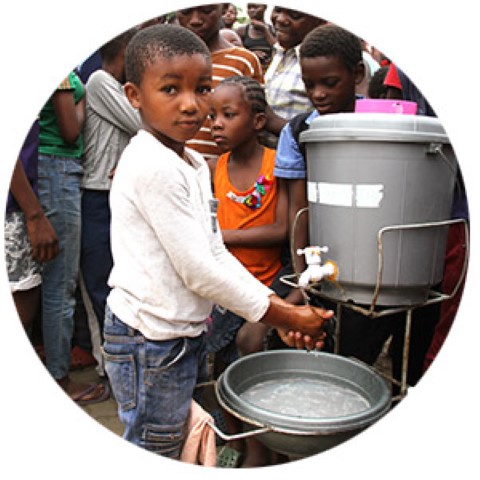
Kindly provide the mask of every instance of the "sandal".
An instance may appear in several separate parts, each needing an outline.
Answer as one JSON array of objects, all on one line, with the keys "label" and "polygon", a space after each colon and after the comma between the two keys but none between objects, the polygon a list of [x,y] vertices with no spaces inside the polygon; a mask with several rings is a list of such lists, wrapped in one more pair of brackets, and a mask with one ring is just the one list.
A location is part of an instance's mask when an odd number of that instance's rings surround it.
[{"label": "sandal", "polygon": [[69,397],[78,404],[76,405],[84,406],[99,403],[108,400],[110,397],[110,388],[105,384],[100,383],[98,384],[89,384],[85,389],[78,393]]},{"label": "sandal", "polygon": [[225,445],[219,451],[216,458],[216,466],[222,468],[239,468],[243,459],[243,454],[240,452],[230,447]]}]

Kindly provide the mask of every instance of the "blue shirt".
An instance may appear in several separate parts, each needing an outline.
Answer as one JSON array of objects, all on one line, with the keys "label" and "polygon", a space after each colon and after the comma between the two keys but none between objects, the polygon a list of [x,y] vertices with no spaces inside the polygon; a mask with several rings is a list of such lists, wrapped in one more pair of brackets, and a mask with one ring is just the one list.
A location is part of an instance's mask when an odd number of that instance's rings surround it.
[{"label": "blue shirt", "polygon": [[[274,172],[274,176],[278,178],[295,179],[302,179],[306,178],[306,161],[300,150],[298,143],[295,139],[289,121],[283,128],[280,135],[277,147]],[[320,115],[315,109],[307,118],[305,121],[308,125]]]}]

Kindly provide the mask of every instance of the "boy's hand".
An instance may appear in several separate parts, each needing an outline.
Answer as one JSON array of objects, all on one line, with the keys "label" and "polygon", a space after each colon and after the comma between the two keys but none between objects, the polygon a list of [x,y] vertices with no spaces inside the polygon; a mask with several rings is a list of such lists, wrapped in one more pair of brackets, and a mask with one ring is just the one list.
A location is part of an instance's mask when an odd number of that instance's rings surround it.
[{"label": "boy's hand", "polygon": [[287,345],[299,348],[303,348],[301,345],[311,348],[322,346],[325,335],[323,331],[323,327],[326,321],[334,315],[333,311],[307,305],[296,306],[288,303],[274,294],[270,297],[270,306],[261,321],[279,330],[282,339]]},{"label": "boy's hand", "polygon": [[321,336],[314,340],[313,338],[308,335],[303,335],[301,332],[287,331],[277,328],[277,331],[282,341],[288,346],[292,348],[311,350],[322,350],[324,346],[324,340],[326,336],[325,332]]}]

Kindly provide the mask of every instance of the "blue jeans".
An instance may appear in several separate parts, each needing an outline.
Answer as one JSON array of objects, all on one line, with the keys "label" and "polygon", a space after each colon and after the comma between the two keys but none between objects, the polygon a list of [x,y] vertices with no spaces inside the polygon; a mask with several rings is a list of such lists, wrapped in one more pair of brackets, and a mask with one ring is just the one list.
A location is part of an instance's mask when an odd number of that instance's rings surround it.
[{"label": "blue jeans", "polygon": [[74,323],[75,301],[75,293],[78,280],[79,266],[81,221],[80,216],[80,184],[83,171],[80,159],[62,158],[40,154],[38,165],[38,189],[40,202],[57,235],[59,242],[59,254],[55,259],[44,264],[42,279],[42,325],[47,369],[56,380],[67,376],[70,366],[70,354]]},{"label": "blue jeans", "polygon": [[118,405],[118,415],[125,428],[123,438],[147,450],[175,459],[179,459],[185,434],[185,427],[196,383],[206,379],[206,361],[205,334],[195,338],[179,338],[167,341],[152,341],[145,338],[140,332],[129,327],[116,317],[107,306],[104,324],[104,349],[105,369]]},{"label": "blue jeans", "polygon": [[108,280],[113,264],[110,242],[110,220],[109,191],[103,191],[86,189],[82,191],[81,210],[82,225],[81,244],[81,254],[80,259],[83,278],[88,295],[100,326],[100,332],[103,332],[103,324],[105,312],[106,299],[110,291]]}]

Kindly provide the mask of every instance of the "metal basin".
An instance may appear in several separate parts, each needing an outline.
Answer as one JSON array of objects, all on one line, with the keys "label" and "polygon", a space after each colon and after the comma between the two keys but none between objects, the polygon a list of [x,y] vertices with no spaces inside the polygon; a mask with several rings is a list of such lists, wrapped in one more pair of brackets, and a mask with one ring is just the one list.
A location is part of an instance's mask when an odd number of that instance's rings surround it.
[{"label": "metal basin", "polygon": [[[248,355],[231,364],[219,378],[216,384],[216,398],[224,409],[244,422],[247,431],[260,427],[257,438],[269,448],[292,458],[305,457],[319,453],[335,446],[354,436],[383,416],[390,409],[391,395],[387,382],[369,367],[357,361],[328,353],[296,350],[275,350]],[[320,410],[309,406],[312,399],[316,402],[316,397],[322,396],[324,404]],[[262,392],[272,384],[276,397],[262,398]],[[283,392],[290,386],[297,389],[285,394],[291,396],[289,401]],[[312,385],[324,389],[318,394],[311,389]],[[354,406],[350,403],[350,398],[354,400]]]}]

